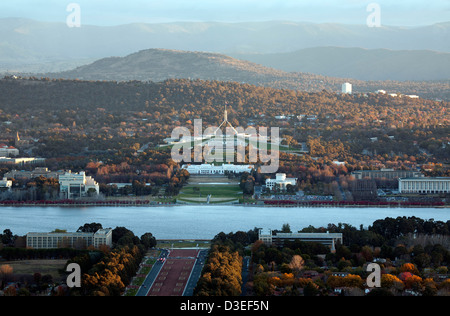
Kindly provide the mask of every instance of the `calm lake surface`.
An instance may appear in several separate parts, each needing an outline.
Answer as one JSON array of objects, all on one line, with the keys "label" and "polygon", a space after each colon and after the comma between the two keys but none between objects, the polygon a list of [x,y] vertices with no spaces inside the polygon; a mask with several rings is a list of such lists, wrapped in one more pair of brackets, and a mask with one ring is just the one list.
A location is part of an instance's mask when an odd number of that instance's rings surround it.
[{"label": "calm lake surface", "polygon": [[374,221],[388,217],[413,216],[426,220],[431,219],[442,221],[450,220],[450,209],[434,208],[283,208],[261,207],[227,206],[172,206],[168,207],[88,207],[84,208],[74,207],[0,207],[0,233],[5,229],[11,229],[13,234],[25,235],[29,232],[48,232],[58,229],[65,229],[69,231],[75,231],[84,224],[94,222],[102,224],[104,228],[126,227],[131,230],[139,237],[149,231],[158,239],[211,239],[220,232],[226,233],[251,230],[256,227],[267,229],[281,229],[283,224],[289,223],[294,232],[310,225],[317,227],[326,226],[330,223],[336,224],[341,223],[349,224],[358,228],[361,224],[365,227],[372,225]]}]

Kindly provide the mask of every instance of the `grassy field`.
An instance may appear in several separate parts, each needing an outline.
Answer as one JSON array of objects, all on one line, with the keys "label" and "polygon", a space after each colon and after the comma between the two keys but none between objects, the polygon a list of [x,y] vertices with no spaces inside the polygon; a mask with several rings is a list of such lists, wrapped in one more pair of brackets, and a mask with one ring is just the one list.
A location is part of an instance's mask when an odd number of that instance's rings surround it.
[{"label": "grassy field", "polygon": [[[259,139],[255,141],[248,138],[245,138],[244,142],[246,146],[251,145],[257,149],[266,149],[270,151],[272,148],[272,142],[263,142]],[[196,146],[202,145],[202,149],[207,144],[209,140],[214,140],[214,138],[209,138],[205,137],[202,141],[193,142],[195,141],[180,143],[177,145],[183,145],[188,147],[192,149]],[[290,146],[278,144],[278,150],[284,152],[293,151],[295,152],[301,149],[294,146]],[[159,148],[169,148],[171,149],[175,146],[172,144],[161,144]],[[226,149],[225,145],[222,149],[224,153],[224,158],[225,156]],[[223,139],[219,136],[218,139],[220,141]],[[236,137],[235,135],[235,139],[237,139]]]},{"label": "grassy field", "polygon": [[[180,193],[179,197],[189,197],[187,198],[194,197],[192,198],[199,197],[205,197],[211,194],[213,197],[228,198],[239,198],[240,195],[242,195],[242,191],[239,186],[235,185],[217,185],[213,186],[209,184],[208,185],[192,184],[193,185],[188,185],[183,188],[181,193]],[[194,190],[198,187],[198,191]]]},{"label": "grassy field", "polygon": [[238,200],[242,197],[242,191],[238,185],[213,185],[209,184],[205,185],[195,184],[192,184],[185,186],[177,197],[178,201],[186,202],[201,203],[205,203],[209,195],[211,195],[210,203],[223,203],[230,202]]},{"label": "grassy field", "polygon": [[42,275],[46,275],[48,274],[52,276],[54,280],[58,280],[62,278],[60,271],[63,270],[68,260],[24,260],[22,261],[1,262],[0,265],[8,265],[12,267],[14,274],[25,274],[32,275],[37,272]]}]

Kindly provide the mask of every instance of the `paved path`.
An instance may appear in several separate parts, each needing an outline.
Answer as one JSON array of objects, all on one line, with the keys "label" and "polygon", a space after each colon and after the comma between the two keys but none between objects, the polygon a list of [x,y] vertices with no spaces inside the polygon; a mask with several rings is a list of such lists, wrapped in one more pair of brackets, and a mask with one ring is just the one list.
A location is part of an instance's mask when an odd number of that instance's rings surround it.
[{"label": "paved path", "polygon": [[166,260],[156,262],[135,296],[193,296],[194,290],[201,275],[209,250],[189,249],[177,249],[173,250],[162,250],[160,257]]},{"label": "paved path", "polygon": [[[165,263],[166,262],[157,261],[153,266],[150,272],[147,276],[144,282],[137,292],[136,296],[148,296],[149,292]],[[163,250],[159,258],[165,258],[169,255],[169,251],[165,250]]]},{"label": "paved path", "polygon": [[166,261],[163,267],[160,271],[147,296],[182,296],[186,287],[197,258],[199,250],[188,250],[176,249],[170,251]]},{"label": "paved path", "polygon": [[249,272],[250,262],[250,257],[245,257],[243,258],[242,277],[242,282],[243,280],[242,288],[242,292],[241,296],[246,296],[247,294],[247,289],[246,285],[248,281]]},{"label": "paved path", "polygon": [[183,294],[183,296],[187,296],[189,297],[193,296],[193,293],[199,279],[200,279],[204,264],[206,260],[209,250],[203,250],[199,252],[198,256],[193,268],[189,279]]}]

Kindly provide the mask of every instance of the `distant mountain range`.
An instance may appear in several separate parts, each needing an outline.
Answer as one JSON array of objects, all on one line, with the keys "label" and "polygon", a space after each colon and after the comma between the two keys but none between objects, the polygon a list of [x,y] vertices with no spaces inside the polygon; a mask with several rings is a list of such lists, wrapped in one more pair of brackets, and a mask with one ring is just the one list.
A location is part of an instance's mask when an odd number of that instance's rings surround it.
[{"label": "distant mountain range", "polygon": [[354,84],[354,92],[372,92],[381,89],[395,93],[412,94],[417,94],[423,97],[430,98],[450,99],[450,79],[439,82],[429,82],[419,81],[415,82],[383,81],[366,81],[332,77],[300,72],[287,72],[243,60],[236,59],[222,54],[161,49],[150,49],[137,52],[124,57],[113,57],[101,59],[88,65],[82,66],[73,70],[56,73],[37,74],[36,77],[47,77],[55,79],[69,79],[103,81],[149,81],[158,82],[170,79],[213,80],[243,83],[280,89],[300,90],[310,92],[317,92],[325,89],[329,91],[340,92],[342,84],[348,81]]},{"label": "distant mountain range", "polygon": [[[87,64],[102,58],[114,56],[123,57],[136,52],[152,48],[162,48],[175,50],[211,52],[235,56],[246,56],[252,61],[290,72],[299,71],[342,76],[346,74],[333,64],[345,62],[342,68],[367,66],[369,59],[375,69],[384,63],[393,67],[400,61],[411,61],[410,67],[422,59],[448,60],[445,54],[441,55],[430,51],[450,53],[450,22],[415,28],[393,27],[370,28],[365,25],[319,24],[279,21],[238,23],[196,22],[153,24],[132,24],[116,26],[94,26],[84,25],[80,28],[70,28],[64,23],[50,23],[31,20],[10,18],[0,20],[0,72],[59,72]],[[334,56],[330,56],[328,47],[357,48],[367,49],[350,51],[340,50]],[[413,78],[431,78],[427,63],[421,77],[420,72]],[[349,69],[347,77],[358,76],[367,71]],[[406,50],[429,50],[416,54],[407,54]],[[286,63],[274,62],[280,58],[286,59]],[[382,73],[373,72],[374,76],[382,77]],[[335,73],[329,71],[331,67],[336,68]],[[317,48],[317,52],[304,49]],[[308,62],[299,62],[308,58]],[[441,78],[442,69],[437,78]],[[409,74],[403,71],[405,77]]]},{"label": "distant mountain range", "polygon": [[91,64],[79,67],[73,70],[52,74],[44,74],[49,77],[56,78],[91,80],[128,81],[134,80],[159,82],[168,79],[193,79],[244,82],[263,82],[286,78],[291,75],[286,72],[266,67],[246,61],[235,59],[225,55],[205,52],[192,52],[162,49],[148,49],[123,57],[112,57],[99,60]]},{"label": "distant mountain range", "polygon": [[400,81],[417,80],[441,80],[450,79],[450,53],[421,50],[411,51],[397,51],[382,49],[370,49],[334,47],[318,47],[305,49],[289,53],[267,54],[237,54],[233,56],[287,72],[302,72],[318,74],[334,77],[351,78],[362,80],[396,80]]}]

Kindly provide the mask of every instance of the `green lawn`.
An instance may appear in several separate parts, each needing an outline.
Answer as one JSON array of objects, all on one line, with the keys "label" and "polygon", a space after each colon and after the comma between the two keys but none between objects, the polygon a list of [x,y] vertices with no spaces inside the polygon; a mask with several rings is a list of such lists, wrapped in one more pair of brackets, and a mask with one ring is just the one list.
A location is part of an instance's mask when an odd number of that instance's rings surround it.
[{"label": "green lawn", "polygon": [[[211,195],[210,204],[218,204],[223,203],[238,202],[241,197],[242,199],[242,191],[238,184],[230,185],[216,185],[212,184],[206,185],[192,184],[184,187],[178,196],[176,197],[177,201],[183,202],[194,203],[206,203],[208,195]],[[197,188],[198,190],[193,189]]]},{"label": "green lawn", "polygon": [[[191,184],[193,185],[188,185],[184,187],[177,198],[191,198],[206,197],[210,195],[214,198],[228,198],[233,199],[233,198],[237,199],[242,196],[242,191],[238,185],[205,185]],[[200,190],[195,192],[194,188],[198,188]]]},{"label": "green lawn", "polygon": [[[286,152],[291,152],[289,151],[296,152],[300,150],[301,149],[292,146],[290,147],[286,145],[282,145],[280,143],[278,146],[279,151]],[[192,150],[196,145],[202,145],[202,149],[204,147],[203,143],[209,140],[210,140],[210,138],[206,138],[202,141],[197,141],[195,142],[193,141],[189,143],[180,143],[179,145],[183,144],[185,145],[189,144],[189,146]],[[250,144],[254,147],[259,149],[261,147],[265,147],[263,146],[259,146],[261,145],[258,140],[256,142],[246,138],[244,141],[246,145]],[[270,151],[272,147],[272,143],[268,142],[264,145],[268,151]],[[164,144],[159,146],[162,148],[168,148],[173,149],[171,148],[175,145]],[[224,160],[226,157],[226,148],[224,145],[223,149],[224,155]]]}]

